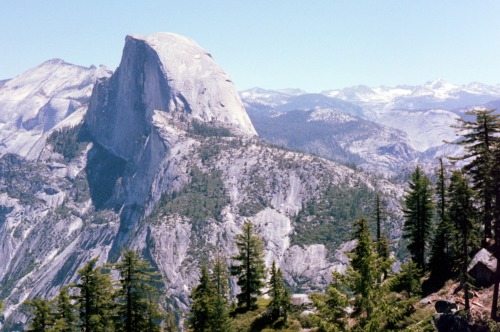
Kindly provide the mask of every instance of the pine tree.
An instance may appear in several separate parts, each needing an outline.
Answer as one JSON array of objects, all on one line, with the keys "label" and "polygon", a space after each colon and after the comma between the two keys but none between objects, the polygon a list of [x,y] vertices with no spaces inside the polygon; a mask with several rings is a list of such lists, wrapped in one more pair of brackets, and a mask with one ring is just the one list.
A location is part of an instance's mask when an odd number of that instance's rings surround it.
[{"label": "pine tree", "polygon": [[230,321],[228,308],[229,296],[229,277],[228,268],[225,257],[218,251],[212,264],[212,270],[211,279],[215,292],[212,302],[213,302],[213,311],[211,317],[211,332],[227,332],[231,331]]},{"label": "pine tree", "polygon": [[408,249],[413,260],[420,269],[424,269],[426,260],[426,250],[432,231],[433,208],[432,193],[430,186],[430,182],[428,178],[422,171],[418,165],[411,176],[409,184],[409,190],[406,195],[404,204],[405,206],[403,212],[405,216],[404,233],[403,237],[409,240]]},{"label": "pine tree", "polygon": [[381,280],[385,279],[390,269],[390,265],[391,265],[393,261],[390,257],[390,249],[388,240],[385,234],[382,234],[382,220],[385,216],[385,212],[382,205],[382,201],[380,197],[379,193],[377,193],[375,199],[375,208],[373,214],[375,219],[376,225],[376,251],[381,261],[382,267],[381,265],[382,271]]},{"label": "pine tree", "polygon": [[54,315],[52,311],[51,305],[49,301],[39,298],[35,298],[25,302],[31,309],[33,316],[30,326],[28,331],[39,332],[44,332],[51,328],[54,323]]},{"label": "pine tree", "polygon": [[232,326],[231,328],[231,323],[227,306],[227,301],[220,293],[216,293],[212,300],[213,306],[213,310],[211,314],[210,327],[210,332],[228,332],[233,331]]},{"label": "pine tree", "polygon": [[212,316],[214,300],[216,293],[214,286],[211,281],[207,267],[204,264],[201,269],[201,274],[198,286],[193,289],[191,295],[192,302],[189,318],[189,324],[194,332],[200,332],[209,331]]},{"label": "pine tree", "polygon": [[79,290],[79,294],[75,296],[76,303],[80,318],[81,325],[81,330],[87,332],[91,332],[112,331],[114,326],[113,322],[114,310],[113,300],[114,292],[111,279],[108,273],[103,273],[101,267],[96,266],[98,258],[94,258],[81,269],[78,273],[80,277],[80,282],[73,286]]},{"label": "pine tree", "polygon": [[432,280],[435,286],[440,287],[444,284],[444,282],[453,276],[454,270],[453,262],[454,256],[452,242],[453,244],[453,226],[450,221],[446,212],[447,210],[447,197],[446,174],[442,158],[439,159],[438,181],[436,185],[437,209],[439,219],[432,243],[429,264],[429,269],[431,273],[430,279]]},{"label": "pine tree", "polygon": [[229,298],[229,279],[228,266],[226,262],[226,258],[219,252],[217,252],[212,264],[212,273],[211,278],[214,285],[218,294],[227,302]]},{"label": "pine tree", "polygon": [[268,283],[269,290],[268,293],[271,298],[271,300],[267,307],[270,313],[272,321],[276,321],[278,318],[283,317],[285,322],[286,322],[289,309],[290,305],[290,296],[288,291],[283,280],[283,276],[281,270],[278,268],[276,268],[276,264],[273,260],[272,266],[270,270],[270,279]]},{"label": "pine tree", "polygon": [[161,313],[158,302],[160,291],[159,282],[160,277],[148,261],[141,257],[133,250],[125,250],[121,261],[114,266],[119,273],[120,277],[119,281],[120,285],[118,292],[118,300],[119,330],[128,332],[137,331],[160,331]]},{"label": "pine tree", "polygon": [[481,201],[484,230],[483,243],[488,238],[492,238],[492,222],[493,218],[492,209],[493,199],[494,199],[492,190],[494,181],[492,172],[494,168],[494,150],[499,143],[500,123],[500,115],[493,114],[494,110],[473,110],[466,113],[475,116],[475,121],[468,121],[460,119],[460,124],[454,127],[461,133],[463,140],[456,144],[463,145],[468,153],[454,160],[469,160],[468,164],[463,167],[464,171],[472,176],[473,185],[473,189],[478,192]]},{"label": "pine tree", "polygon": [[61,290],[56,300],[55,308],[56,306],[54,328],[53,326],[52,331],[68,332],[72,332],[77,330],[77,316],[75,312],[75,309],[71,302],[70,297],[68,293],[67,287],[61,288]]},{"label": "pine tree", "polygon": [[492,188],[493,193],[492,195],[495,202],[495,207],[493,213],[494,224],[495,234],[494,238],[495,240],[495,255],[497,259],[497,263],[495,277],[493,296],[491,314],[491,318],[494,320],[498,320],[497,314],[500,280],[500,142],[496,141],[494,148],[494,159],[492,167],[492,176],[494,182]]},{"label": "pine tree", "polygon": [[375,307],[377,299],[378,278],[380,274],[380,262],[377,256],[369,230],[367,220],[363,218],[356,220],[354,233],[357,244],[352,253],[351,265],[347,271],[347,278],[349,281],[349,287],[354,293],[356,297],[354,305],[357,313],[363,318],[363,326],[370,322],[372,313]]},{"label": "pine tree", "polygon": [[[500,158],[498,158],[498,154],[500,143],[500,115],[494,114],[494,110],[473,110],[466,113],[475,116],[475,120],[471,121],[461,120],[460,125],[454,127],[462,134],[463,141],[457,143],[464,146],[467,152],[464,156],[454,159],[463,160],[469,160],[468,164],[463,167],[464,171],[471,175],[473,184],[472,188],[477,192],[480,199],[482,221],[484,229],[483,236],[483,246],[487,246],[487,239],[492,237],[492,229],[495,229],[495,244],[500,243],[500,171]],[[495,279],[491,312],[491,318],[496,321],[497,318],[498,297],[500,278],[500,260],[497,260],[498,264]],[[500,246],[496,245],[496,257],[500,259]],[[492,208],[495,203],[495,209]]]},{"label": "pine tree", "polygon": [[243,233],[236,236],[235,244],[238,248],[239,252],[233,259],[240,263],[231,267],[231,275],[238,277],[238,285],[241,289],[241,293],[237,295],[239,309],[244,312],[255,309],[257,296],[261,294],[261,289],[264,284],[262,280],[265,278],[265,266],[263,256],[263,244],[261,238],[255,234],[254,226],[248,221],[243,224]]},{"label": "pine tree", "polygon": [[422,292],[421,281],[420,279],[422,274],[421,270],[419,270],[415,263],[410,261],[402,265],[400,273],[395,276],[391,283],[390,290],[402,294],[400,293],[406,294],[406,298],[410,298],[418,295]]},{"label": "pine tree", "polygon": [[344,276],[335,271],[332,274],[332,281],[327,288],[328,299],[326,302],[326,308],[323,308],[322,313],[333,326],[333,327],[337,329],[342,330],[346,324],[346,316],[347,316],[345,308],[349,306],[349,300],[344,288],[346,282]]},{"label": "pine tree", "polygon": [[476,213],[473,203],[474,192],[469,188],[467,179],[458,171],[454,171],[451,177],[448,192],[450,203],[448,214],[453,223],[456,230],[456,241],[458,264],[460,268],[461,283],[464,288],[465,311],[470,310],[469,297],[469,286],[470,284],[467,270],[469,262],[469,254],[470,248],[476,245],[475,240],[476,238],[475,233],[476,227],[475,223]]}]

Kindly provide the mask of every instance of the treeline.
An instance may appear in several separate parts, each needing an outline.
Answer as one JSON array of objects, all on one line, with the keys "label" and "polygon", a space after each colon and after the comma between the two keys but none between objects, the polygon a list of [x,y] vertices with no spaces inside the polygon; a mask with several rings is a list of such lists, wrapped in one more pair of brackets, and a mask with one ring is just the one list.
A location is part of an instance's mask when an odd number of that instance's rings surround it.
[{"label": "treeline", "polygon": [[[97,266],[97,258],[93,259],[78,271],[79,281],[64,287],[54,299],[50,300],[35,298],[25,302],[32,314],[28,331],[43,332],[103,331],[160,331],[162,320],[170,325],[171,331],[176,330],[173,320],[162,312],[159,304],[163,288],[159,274],[152,267],[146,259],[140,257],[134,250],[126,250],[122,258],[117,264]],[[111,276],[112,272],[119,277],[114,281]]]},{"label": "treeline", "polygon": [[[237,235],[235,243],[239,253],[232,258],[233,264],[228,266],[225,259],[218,254],[209,266],[202,267],[199,283],[193,290],[191,296],[193,300],[188,319],[188,328],[192,331],[297,331],[304,328],[320,331],[384,331],[401,329],[421,322],[414,322],[410,316],[414,311],[412,306],[421,292],[421,272],[413,262],[403,265],[401,273],[393,273],[391,267],[395,260],[391,256],[388,241],[382,229],[382,222],[385,215],[381,198],[377,195],[373,205],[373,219],[377,230],[375,238],[370,233],[369,221],[363,217],[355,222],[352,238],[358,242],[350,257],[352,261],[345,274],[334,272],[332,282],[324,293],[310,293],[316,312],[305,312],[300,308],[294,308],[291,304],[291,296],[284,282],[281,270],[273,263],[267,276],[265,269],[262,240],[256,233],[253,225],[249,221],[243,225],[242,234]],[[241,290],[236,296],[236,302],[231,302],[228,289],[229,276],[236,277]],[[268,290],[264,294],[263,289],[266,285]],[[266,275],[269,281],[265,284]],[[262,295],[268,295],[266,300]]]}]

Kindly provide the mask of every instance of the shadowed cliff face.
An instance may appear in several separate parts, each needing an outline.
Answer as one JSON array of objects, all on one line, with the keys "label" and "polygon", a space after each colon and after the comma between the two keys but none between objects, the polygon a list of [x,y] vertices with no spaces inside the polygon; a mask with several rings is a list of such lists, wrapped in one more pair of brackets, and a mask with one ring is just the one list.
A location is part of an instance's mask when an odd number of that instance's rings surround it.
[{"label": "shadowed cliff face", "polygon": [[87,122],[91,133],[94,139],[105,148],[119,157],[127,161],[138,161],[145,142],[151,131],[151,118],[154,110],[167,110],[170,97],[170,89],[162,72],[157,54],[142,41],[127,38],[120,65],[112,77],[101,81],[95,86],[85,121]]},{"label": "shadowed cliff face", "polygon": [[94,89],[86,119],[92,134],[97,142],[118,156],[128,161],[138,158],[145,142],[151,131],[152,117],[154,110],[183,113],[188,121],[193,119],[214,124],[228,129],[236,136],[255,136],[256,132],[247,115],[232,82],[206,51],[187,38],[167,33],[160,33],[146,37],[134,36],[127,37],[120,65],[112,77],[101,81]]},{"label": "shadowed cliff face", "polygon": [[[144,211],[144,206],[154,204],[163,191],[173,191],[172,184],[161,180],[161,166],[170,160],[169,152],[176,139],[170,136],[160,136],[158,129],[168,123],[155,126],[153,119],[155,112],[168,113],[182,124],[187,125],[194,121],[225,129],[232,135],[246,137],[255,135],[255,131],[229,78],[206,51],[187,38],[167,33],[159,33],[147,37],[127,36],[120,65],[111,78],[102,80],[95,86],[85,120],[95,144],[89,155],[89,162],[88,167],[92,198],[98,198],[96,206],[122,211],[120,232],[115,248],[122,248],[135,224]],[[120,166],[113,166],[113,160],[119,160]],[[103,160],[112,162],[108,166]],[[181,176],[174,173],[173,177]]]}]

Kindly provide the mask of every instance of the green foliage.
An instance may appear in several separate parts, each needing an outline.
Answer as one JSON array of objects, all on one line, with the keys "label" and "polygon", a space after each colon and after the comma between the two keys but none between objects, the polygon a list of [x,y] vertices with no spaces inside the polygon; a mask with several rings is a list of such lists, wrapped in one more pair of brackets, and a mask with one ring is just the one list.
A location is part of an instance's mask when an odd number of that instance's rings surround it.
[{"label": "green foliage", "polygon": [[458,158],[450,158],[456,160],[468,160],[468,162],[463,168],[464,171],[472,176],[473,189],[476,190],[480,198],[484,229],[484,238],[492,238],[492,227],[493,211],[492,206],[494,198],[494,172],[495,168],[494,149],[498,149],[498,144],[500,144],[500,116],[497,114],[493,114],[494,110],[473,110],[466,113],[475,116],[475,121],[468,121],[461,119],[459,126],[454,126],[462,135],[462,139],[458,144],[463,145],[468,153]]},{"label": "green foliage", "polygon": [[232,135],[229,129],[218,126],[214,123],[210,123],[198,121],[193,119],[190,124],[188,128],[188,133],[198,136],[207,137],[228,137]]},{"label": "green foliage", "polygon": [[454,258],[453,237],[453,226],[447,214],[447,207],[448,203],[447,198],[446,173],[444,168],[442,159],[440,157],[440,167],[438,173],[438,181],[436,185],[437,205],[437,214],[439,218],[436,230],[435,230],[431,248],[429,264],[430,275],[429,282],[431,286],[437,289],[443,286],[445,282],[455,274],[456,270],[453,263]]},{"label": "green foliage", "polygon": [[229,301],[229,275],[228,266],[225,257],[218,251],[212,263],[212,272],[211,279],[216,291],[221,297],[225,302]]},{"label": "green foliage", "polygon": [[226,332],[231,331],[229,316],[227,306],[227,301],[217,290],[216,285],[212,282],[214,276],[211,277],[206,266],[202,266],[199,284],[192,290],[191,297],[193,301],[189,316],[189,327],[195,332],[211,331],[212,332]]},{"label": "green foliage", "polygon": [[227,301],[220,293],[216,293],[213,299],[213,307],[211,323],[211,332],[229,332],[233,330],[229,316],[229,312],[227,306]]},{"label": "green foliage", "polygon": [[[66,287],[62,288],[58,296],[53,301],[48,301],[37,298],[26,303],[33,313],[31,324],[33,331],[61,332],[88,331],[104,332],[109,331],[160,331],[160,325],[163,315],[159,308],[161,291],[160,293],[158,274],[152,271],[152,268],[147,261],[137,255],[135,251],[129,250],[124,252],[123,259],[118,263],[114,265],[120,278],[118,281],[120,286],[115,292],[109,269],[97,266],[97,258],[92,259],[78,272],[80,279],[78,283],[68,286],[77,290],[76,294],[70,296]],[[172,320],[166,323],[172,324]]]},{"label": "green foliage", "polygon": [[232,258],[238,263],[231,266],[231,275],[239,278],[237,283],[241,289],[241,293],[237,295],[238,303],[238,308],[243,312],[255,309],[257,296],[261,295],[261,289],[264,284],[262,280],[265,278],[265,266],[263,256],[263,243],[261,238],[255,234],[254,227],[250,221],[246,221],[243,226],[242,234],[238,234],[235,238],[235,243],[239,251],[237,255]]},{"label": "green foliage", "polygon": [[117,297],[118,331],[124,331],[128,332],[137,331],[160,331],[160,325],[162,314],[159,305],[159,299],[161,292],[159,281],[160,277],[148,261],[140,257],[134,250],[126,250],[123,254],[121,261],[114,266],[120,276],[119,280],[120,288],[117,293]]},{"label": "green foliage", "polygon": [[273,260],[272,266],[270,270],[270,279],[268,283],[269,290],[268,294],[271,298],[268,308],[272,321],[276,321],[280,318],[283,318],[283,322],[286,322],[290,306],[290,296],[288,291],[283,280],[283,276],[281,270],[278,268],[276,268],[276,264]]},{"label": "green foliage", "polygon": [[422,284],[421,280],[422,272],[414,262],[408,262],[403,264],[401,268],[401,272],[395,276],[390,282],[389,286],[391,291],[406,294],[406,297],[409,298],[419,295],[422,291]]},{"label": "green foliage", "polygon": [[191,295],[192,302],[189,318],[189,324],[194,332],[200,332],[209,331],[211,322],[210,322],[212,313],[214,309],[213,304],[213,299],[216,292],[214,286],[211,282],[208,270],[206,266],[202,266],[199,284],[193,289]]},{"label": "green foliage", "polygon": [[469,252],[478,245],[477,237],[476,230],[477,232],[476,218],[477,214],[473,202],[474,192],[469,188],[467,180],[459,171],[454,171],[451,176],[450,185],[448,189],[449,201],[448,219],[452,221],[455,231],[455,244],[457,256],[457,262],[460,270],[461,282],[464,288],[465,304],[465,311],[470,310],[469,297],[470,278],[467,271],[469,262]]},{"label": "green foliage", "polygon": [[380,262],[374,247],[368,227],[368,223],[366,219],[357,219],[355,225],[354,236],[358,243],[352,253],[351,265],[346,272],[347,283],[349,287],[355,295],[355,303],[354,301],[355,310],[358,314],[365,317],[362,321],[362,325],[370,323],[371,315],[375,307],[378,295],[377,292],[377,283],[379,276],[382,272],[380,268]]},{"label": "green foliage", "polygon": [[313,200],[307,203],[305,207],[299,212],[294,222],[295,230],[291,238],[291,244],[303,245],[318,244],[324,244],[330,253],[334,253],[340,244],[349,240],[352,232],[352,221],[365,215],[367,215],[373,200],[373,192],[361,184],[355,188],[343,188],[331,185],[327,185],[324,191],[317,200]]},{"label": "green foliage", "polygon": [[432,234],[433,205],[432,196],[432,191],[428,177],[423,173],[418,165],[411,177],[409,184],[409,189],[407,192],[404,203],[404,208],[405,222],[403,230],[404,232],[403,237],[409,240],[408,249],[413,260],[417,265],[421,269],[425,268],[427,248]]},{"label": "green foliage", "polygon": [[55,321],[53,326],[52,331],[68,332],[77,331],[77,317],[74,306],[72,305],[71,300],[66,287],[61,289],[61,290],[58,296],[57,296],[55,305],[56,309],[54,315]]},{"label": "green foliage", "polygon": [[79,283],[74,285],[79,291],[75,298],[82,329],[86,331],[95,331],[97,332],[113,330],[114,303],[113,302],[114,293],[111,278],[108,274],[103,272],[101,267],[96,266],[97,258],[94,258],[81,269],[78,272],[80,279]]},{"label": "green foliage", "polygon": [[51,328],[54,323],[54,319],[51,306],[49,301],[39,298],[35,298],[32,300],[24,302],[31,308],[30,310],[33,315],[30,326],[28,331],[39,332],[44,332]]},{"label": "green foliage", "polygon": [[81,137],[80,133],[82,129],[82,124],[76,126],[63,128],[55,131],[47,138],[47,143],[52,144],[54,152],[58,153],[64,156],[65,160],[69,161],[74,158],[78,155],[81,149],[80,145]]},{"label": "green foliage", "polygon": [[224,206],[228,204],[229,200],[226,194],[223,182],[221,178],[222,174],[219,170],[215,170],[210,173],[203,173],[198,167],[193,167],[191,171],[191,181],[179,192],[175,192],[171,194],[164,194],[161,199],[152,215],[152,219],[158,219],[161,215],[177,214],[191,218],[194,221],[204,221],[209,218],[221,221],[221,213]]},{"label": "green foliage", "polygon": [[383,203],[378,192],[375,197],[373,216],[375,220],[376,228],[376,251],[378,256],[381,260],[382,264],[381,268],[382,272],[381,278],[385,279],[394,260],[390,258],[390,249],[388,240],[385,233],[382,232],[382,226],[383,220],[386,216],[386,212],[383,206]]},{"label": "green foliage", "polygon": [[[333,330],[338,329],[340,330],[346,327],[347,321],[347,314],[345,308],[349,305],[349,301],[345,282],[345,278],[336,272],[333,272],[332,277],[332,283],[327,288],[327,297],[321,302],[321,297],[317,296],[313,297],[313,301],[321,314],[328,323],[328,329]],[[323,325],[322,329],[326,329],[327,325]]]}]

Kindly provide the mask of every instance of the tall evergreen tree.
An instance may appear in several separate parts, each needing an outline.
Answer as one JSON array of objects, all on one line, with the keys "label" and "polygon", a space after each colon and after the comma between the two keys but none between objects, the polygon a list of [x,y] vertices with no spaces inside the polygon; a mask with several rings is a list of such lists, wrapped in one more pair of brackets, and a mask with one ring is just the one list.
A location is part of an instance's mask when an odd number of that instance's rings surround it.
[{"label": "tall evergreen tree", "polygon": [[218,251],[213,261],[211,279],[215,292],[213,299],[213,311],[211,317],[211,332],[227,332],[231,331],[230,321],[228,308],[229,296],[229,277],[228,268],[225,257]]},{"label": "tall evergreen tree", "polygon": [[344,288],[346,283],[345,276],[338,273],[335,270],[332,274],[332,281],[326,290],[328,295],[328,299],[323,307],[319,309],[323,317],[325,317],[330,324],[333,324],[331,329],[336,330],[343,330],[346,324],[346,320],[347,314],[345,309],[349,304],[349,300]]},{"label": "tall evergreen tree", "polygon": [[98,332],[113,331],[114,327],[113,321],[114,313],[114,306],[113,302],[114,292],[111,278],[108,273],[102,273],[102,267],[97,267],[97,258],[94,258],[81,269],[78,272],[80,279],[79,283],[73,285],[79,290],[79,294],[75,296],[76,303],[79,314],[81,325],[81,330],[87,332]]},{"label": "tall evergreen tree", "polygon": [[429,269],[431,273],[431,279],[435,286],[440,287],[447,280],[453,276],[454,269],[453,262],[454,258],[453,247],[453,227],[447,214],[447,199],[446,172],[444,167],[442,158],[439,158],[438,181],[436,185],[437,208],[438,222],[437,228],[434,234],[431,249],[429,265]]},{"label": "tall evergreen tree", "polygon": [[380,263],[373,244],[366,219],[361,218],[355,222],[355,229],[354,233],[357,244],[352,253],[351,265],[347,272],[347,277],[349,281],[349,288],[353,291],[356,296],[355,305],[356,312],[362,317],[363,325],[368,324],[372,318],[371,315],[375,307],[377,299],[378,278],[380,274]]},{"label": "tall evergreen tree", "polygon": [[432,195],[432,191],[428,177],[422,171],[418,165],[410,177],[409,189],[405,198],[403,212],[405,216],[404,233],[403,237],[409,240],[408,249],[413,260],[420,269],[424,269],[426,260],[426,251],[432,232],[433,207]]},{"label": "tall evergreen tree", "polygon": [[77,330],[77,317],[74,306],[72,305],[71,300],[66,287],[61,289],[61,290],[58,296],[57,296],[55,305],[56,309],[54,314],[55,318],[54,326],[52,329],[53,331],[64,332],[72,332]]},{"label": "tall evergreen tree", "polygon": [[49,301],[38,298],[33,298],[35,299],[24,302],[31,308],[31,310],[33,317],[28,331],[39,332],[46,332],[51,328],[54,323],[54,315]]},{"label": "tall evergreen tree", "polygon": [[191,296],[192,302],[189,318],[189,324],[194,332],[200,332],[209,331],[211,323],[212,313],[214,309],[213,305],[216,292],[214,285],[213,285],[207,268],[204,264],[201,269],[201,274],[199,283],[192,291]]},{"label": "tall evergreen tree", "polygon": [[117,293],[118,297],[118,326],[120,331],[130,332],[135,331],[160,331],[161,313],[159,306],[159,294],[161,293],[159,285],[160,278],[158,274],[147,260],[139,256],[135,250],[125,250],[121,261],[114,266],[119,273],[120,277],[120,288]]},{"label": "tall evergreen tree", "polygon": [[468,164],[463,167],[464,171],[471,175],[473,184],[473,188],[478,194],[481,204],[481,213],[484,230],[483,235],[483,246],[487,246],[487,239],[492,237],[492,229],[495,229],[495,238],[496,254],[498,264],[495,279],[491,312],[491,319],[497,320],[497,313],[500,279],[500,233],[500,158],[495,158],[495,154],[498,154],[500,142],[500,116],[494,113],[495,110],[480,110],[474,109],[467,114],[475,116],[475,121],[460,120],[461,123],[455,127],[462,135],[463,140],[458,143],[464,146],[467,152],[464,156],[454,159],[465,160],[469,160]]},{"label": "tall evergreen tree", "polygon": [[380,195],[378,192],[375,197],[373,216],[374,216],[376,225],[376,251],[378,255],[381,260],[382,268],[382,275],[381,280],[385,279],[390,269],[390,265],[392,264],[392,260],[390,258],[390,249],[388,241],[386,234],[382,234],[382,222],[385,217],[385,213]]},{"label": "tall evergreen tree", "polygon": [[450,204],[449,209],[449,217],[453,222],[456,233],[456,241],[458,264],[460,268],[461,283],[464,288],[465,311],[470,311],[469,294],[469,278],[467,270],[469,262],[469,256],[470,248],[478,244],[474,241],[477,237],[475,236],[476,226],[475,222],[476,212],[473,203],[473,198],[474,192],[469,187],[467,179],[458,171],[454,171],[451,176],[449,189],[448,187]]},{"label": "tall evergreen tree", "polygon": [[212,263],[212,273],[211,278],[215,288],[218,294],[227,302],[229,298],[229,274],[227,262],[225,257],[219,252],[217,252],[214,259]]},{"label": "tall evergreen tree", "polygon": [[238,308],[244,312],[255,309],[257,296],[261,294],[261,289],[264,285],[263,279],[265,278],[265,266],[263,256],[263,244],[261,238],[255,234],[254,226],[248,221],[243,224],[242,234],[236,235],[235,243],[239,251],[238,255],[232,258],[239,263],[231,266],[231,275],[238,277],[238,285],[241,289],[241,293],[237,295],[238,303]]},{"label": "tall evergreen tree", "polygon": [[493,182],[494,158],[493,154],[494,150],[499,143],[500,123],[500,115],[493,114],[494,110],[475,110],[470,111],[466,114],[475,116],[475,121],[469,121],[460,119],[460,124],[454,127],[461,133],[463,139],[458,144],[463,145],[467,152],[464,156],[454,159],[470,161],[462,169],[472,176],[473,185],[473,189],[477,191],[481,201],[484,230],[483,241],[487,238],[492,238],[493,200],[494,199],[492,190],[494,187]]},{"label": "tall evergreen tree", "polygon": [[213,302],[213,310],[211,315],[210,328],[210,332],[228,332],[233,331],[230,319],[227,305],[227,301],[220,293],[216,293],[212,300]]},{"label": "tall evergreen tree", "polygon": [[498,320],[497,312],[498,308],[498,303],[500,283],[500,142],[495,142],[495,148],[494,152],[495,156],[493,166],[492,168],[493,170],[492,174],[494,182],[492,189],[493,191],[493,196],[495,200],[494,216],[495,240],[495,254],[497,261],[495,276],[493,296],[491,311],[491,318],[494,320]]},{"label": "tall evergreen tree", "polygon": [[271,319],[274,321],[281,317],[283,317],[286,322],[290,304],[290,296],[288,291],[283,280],[283,276],[281,270],[278,268],[276,268],[276,264],[273,260],[272,266],[270,270],[270,279],[268,283],[269,290],[268,293],[271,298],[271,300],[268,305],[268,309],[271,315]]},{"label": "tall evergreen tree", "polygon": [[380,195],[377,191],[375,198],[375,200],[374,205],[375,205],[373,213],[375,219],[376,225],[376,240],[377,242],[381,239],[382,235],[381,231],[382,221],[383,217],[384,219],[384,213],[380,196]]}]

